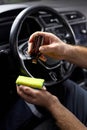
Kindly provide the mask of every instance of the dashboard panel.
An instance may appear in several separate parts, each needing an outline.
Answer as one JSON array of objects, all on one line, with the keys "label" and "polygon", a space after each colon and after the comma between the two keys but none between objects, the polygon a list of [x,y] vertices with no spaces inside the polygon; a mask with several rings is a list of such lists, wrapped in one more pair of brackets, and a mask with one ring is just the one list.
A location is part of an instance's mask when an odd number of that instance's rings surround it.
[{"label": "dashboard panel", "polygon": [[[66,37],[66,32],[61,30],[64,30],[60,27],[57,26],[61,26],[59,22],[56,18],[52,18],[54,17],[50,14],[43,14],[45,15],[40,15],[38,16],[41,21],[41,23],[39,22],[38,24],[37,19],[33,18],[35,17],[29,18],[25,21],[25,23],[22,28],[21,33],[19,37],[21,38],[18,38],[22,41],[23,39],[23,41],[29,38],[29,37],[33,32],[43,30],[42,28],[45,28],[45,31],[52,32],[56,34],[58,37],[60,34],[60,37]],[[69,23],[71,26],[75,34],[77,40],[77,44],[84,45],[86,45],[87,43],[87,21],[85,15],[84,16],[81,12],[77,11],[66,11],[64,12],[59,12]],[[18,13],[22,10],[20,9],[16,10],[12,10],[10,14],[10,10],[8,13],[7,11],[7,16],[5,16],[5,13],[1,13],[0,16],[0,45],[9,43],[9,37],[10,31],[13,21]],[[5,35],[5,39],[4,37]]]}]

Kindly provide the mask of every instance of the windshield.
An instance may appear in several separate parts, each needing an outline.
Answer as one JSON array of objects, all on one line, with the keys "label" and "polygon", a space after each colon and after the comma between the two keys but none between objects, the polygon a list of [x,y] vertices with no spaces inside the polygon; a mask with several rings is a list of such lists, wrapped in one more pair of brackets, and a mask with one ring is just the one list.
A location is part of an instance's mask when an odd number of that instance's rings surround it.
[{"label": "windshield", "polygon": [[12,3],[10,4],[15,3],[25,2],[34,1],[41,1],[39,0],[0,0],[0,4],[8,4]]},{"label": "windshield", "polygon": [[[52,2],[55,3],[58,2],[61,3],[62,2],[63,4],[70,3],[70,4],[74,4],[72,3],[72,0],[71,1],[70,0],[0,0],[0,4],[15,4],[16,3],[32,2],[32,1],[35,1],[38,2],[38,1],[43,1],[43,2],[45,3],[45,2]],[[86,0],[73,0],[73,2],[75,2],[75,4],[80,4],[80,3],[83,4],[83,3],[86,3]],[[44,2],[44,1],[46,1]],[[66,1],[66,2],[65,2]]]}]

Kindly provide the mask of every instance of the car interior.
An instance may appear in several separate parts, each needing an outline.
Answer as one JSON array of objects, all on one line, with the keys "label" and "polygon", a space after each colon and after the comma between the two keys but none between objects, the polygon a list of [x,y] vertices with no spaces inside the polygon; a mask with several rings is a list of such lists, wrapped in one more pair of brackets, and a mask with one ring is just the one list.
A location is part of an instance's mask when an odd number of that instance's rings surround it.
[{"label": "car interior", "polygon": [[[46,56],[47,60],[46,63],[39,59],[37,62],[37,64],[33,64],[29,54],[27,54],[28,44],[28,42],[30,35],[37,31],[41,31],[50,32],[54,34],[60,38],[62,40],[68,44],[84,46],[86,47],[87,45],[87,1],[85,0],[75,0],[71,1],[67,0],[42,0],[18,1],[14,0],[14,1],[9,0],[11,1],[2,0],[0,3],[0,62],[0,80],[1,84],[0,91],[0,121],[4,120],[9,111],[11,111],[12,108],[16,103],[20,97],[18,95],[16,89],[16,82],[15,82],[18,76],[21,75],[30,77],[41,78],[45,79],[45,85],[49,91],[56,95],[57,95],[57,90],[59,85],[64,81],[68,79],[70,79],[76,82],[81,87],[85,89],[87,89],[87,70],[66,61],[56,60]],[[30,107],[33,114],[30,119],[26,123],[21,125],[21,130],[28,129],[32,130],[40,123],[45,119],[41,118],[41,116],[45,113],[46,116],[46,110],[43,109],[36,106],[32,104],[29,104],[25,102],[25,104],[26,104]],[[35,114],[32,110],[36,109],[38,113],[38,114]],[[43,114],[39,115],[39,111]]]}]

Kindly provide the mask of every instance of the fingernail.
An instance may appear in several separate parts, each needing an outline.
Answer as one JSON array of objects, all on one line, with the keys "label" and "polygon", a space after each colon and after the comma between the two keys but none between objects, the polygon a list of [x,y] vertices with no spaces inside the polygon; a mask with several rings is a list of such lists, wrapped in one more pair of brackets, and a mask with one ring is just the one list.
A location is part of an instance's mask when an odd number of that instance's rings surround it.
[{"label": "fingernail", "polygon": [[46,88],[47,87],[43,86],[43,90],[46,90]]}]

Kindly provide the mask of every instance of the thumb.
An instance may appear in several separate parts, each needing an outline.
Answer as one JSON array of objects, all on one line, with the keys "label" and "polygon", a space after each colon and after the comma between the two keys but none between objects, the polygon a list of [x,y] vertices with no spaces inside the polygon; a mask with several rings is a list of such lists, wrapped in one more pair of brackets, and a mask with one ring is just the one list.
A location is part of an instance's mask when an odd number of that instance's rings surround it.
[{"label": "thumb", "polygon": [[44,54],[51,52],[50,51],[50,46],[48,45],[43,45],[45,46],[40,46],[39,51]]}]

